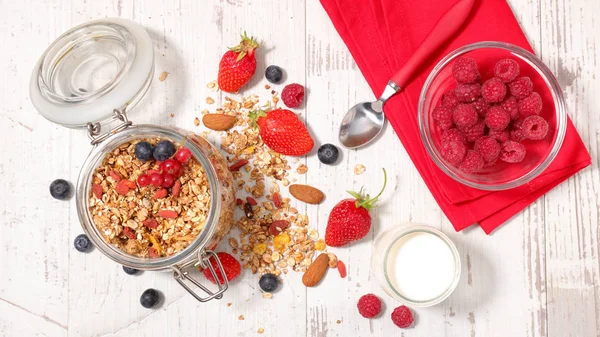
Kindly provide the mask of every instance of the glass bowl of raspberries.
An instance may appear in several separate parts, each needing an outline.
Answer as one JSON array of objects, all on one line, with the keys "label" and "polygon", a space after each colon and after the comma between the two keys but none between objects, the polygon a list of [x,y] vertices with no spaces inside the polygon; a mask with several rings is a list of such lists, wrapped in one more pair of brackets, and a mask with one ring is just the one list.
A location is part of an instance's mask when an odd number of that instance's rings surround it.
[{"label": "glass bowl of raspberries", "polygon": [[485,190],[502,190],[514,188],[529,182],[543,172],[555,158],[562,144],[566,130],[566,115],[564,99],[559,84],[547,66],[537,56],[522,48],[503,42],[479,42],[462,47],[450,53],[435,66],[425,83],[419,101],[419,124],[421,136],[427,151],[438,167],[455,180],[470,187]]}]

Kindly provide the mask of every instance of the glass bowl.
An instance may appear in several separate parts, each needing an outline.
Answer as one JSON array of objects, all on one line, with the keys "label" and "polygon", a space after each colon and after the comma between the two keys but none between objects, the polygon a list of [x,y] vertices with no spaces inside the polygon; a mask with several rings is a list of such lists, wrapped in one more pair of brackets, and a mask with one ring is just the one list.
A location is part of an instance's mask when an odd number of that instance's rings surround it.
[{"label": "glass bowl", "polygon": [[[471,44],[457,49],[446,56],[435,66],[426,81],[420,95],[418,111],[420,134],[426,150],[434,162],[442,171],[455,180],[470,187],[491,191],[511,189],[522,185],[536,178],[549,166],[556,156],[562,144],[566,132],[567,118],[564,99],[558,82],[546,65],[537,56],[522,48],[508,43],[487,41]],[[468,56],[477,62],[483,82],[493,76],[493,68],[496,62],[505,58],[514,59],[520,66],[520,76],[529,76],[533,83],[533,90],[539,93],[542,99],[543,109],[540,115],[549,123],[549,134],[541,141],[526,140],[522,142],[528,152],[521,163],[506,163],[499,160],[495,165],[488,167],[477,173],[469,174],[462,171],[442,158],[440,151],[442,130],[433,122],[432,115],[433,109],[439,105],[443,94],[457,86],[452,74],[452,62],[459,56]]]}]

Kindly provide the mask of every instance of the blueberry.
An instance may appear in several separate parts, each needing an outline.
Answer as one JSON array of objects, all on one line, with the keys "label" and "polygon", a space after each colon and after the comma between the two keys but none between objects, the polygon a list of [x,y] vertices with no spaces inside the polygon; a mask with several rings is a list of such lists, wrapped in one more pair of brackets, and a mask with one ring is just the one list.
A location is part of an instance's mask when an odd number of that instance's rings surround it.
[{"label": "blueberry", "polygon": [[330,164],[328,165],[334,164],[337,160],[339,155],[339,151],[337,147],[335,145],[331,144],[325,144],[318,148],[318,157],[321,162],[325,164]]},{"label": "blueberry", "polygon": [[143,162],[151,160],[153,158],[154,146],[151,144],[145,141],[141,141],[136,144],[135,149],[135,154],[138,159]]},{"label": "blueberry", "polygon": [[159,301],[160,296],[158,291],[154,289],[151,288],[144,291],[140,298],[140,302],[143,307],[147,308],[151,308],[155,306]]},{"label": "blueberry", "polygon": [[167,140],[162,140],[157,143],[157,144],[154,150],[153,155],[156,160],[161,162],[166,160],[170,158],[175,154],[176,150],[175,146],[171,141]]},{"label": "blueberry", "polygon": [[281,68],[277,66],[273,65],[272,65],[268,67],[267,68],[265,72],[265,76],[268,81],[275,84],[280,82],[283,76],[283,72]]},{"label": "blueberry", "polygon": [[274,274],[268,273],[262,275],[259,281],[259,285],[261,289],[262,290],[266,292],[272,292],[276,290],[279,284],[279,282],[277,278]]},{"label": "blueberry", "polygon": [[75,238],[74,242],[74,246],[77,251],[81,252],[85,252],[91,249],[92,245],[88,237],[84,234],[80,234]]},{"label": "blueberry", "polygon": [[60,200],[66,200],[70,198],[72,194],[71,186],[69,182],[65,180],[61,179],[56,179],[51,183],[50,188],[50,194],[51,194],[53,198]]},{"label": "blueberry", "polygon": [[123,269],[126,274],[130,275],[134,275],[138,273],[139,271],[138,269],[132,268],[125,266],[123,266]]}]

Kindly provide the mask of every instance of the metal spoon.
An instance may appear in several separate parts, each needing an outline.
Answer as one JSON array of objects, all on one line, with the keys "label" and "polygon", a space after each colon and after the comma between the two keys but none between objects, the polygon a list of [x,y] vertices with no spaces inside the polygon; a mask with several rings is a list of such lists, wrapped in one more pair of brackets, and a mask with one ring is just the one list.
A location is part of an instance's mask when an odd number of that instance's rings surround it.
[{"label": "metal spoon", "polygon": [[347,112],[340,126],[339,139],[342,145],[347,148],[356,148],[366,145],[376,138],[381,131],[385,121],[383,110],[384,105],[392,96],[401,91],[425,60],[437,49],[453,35],[454,35],[466,20],[476,0],[460,0],[441,17],[410,58],[388,83],[379,99],[374,102],[363,102],[356,105]]}]

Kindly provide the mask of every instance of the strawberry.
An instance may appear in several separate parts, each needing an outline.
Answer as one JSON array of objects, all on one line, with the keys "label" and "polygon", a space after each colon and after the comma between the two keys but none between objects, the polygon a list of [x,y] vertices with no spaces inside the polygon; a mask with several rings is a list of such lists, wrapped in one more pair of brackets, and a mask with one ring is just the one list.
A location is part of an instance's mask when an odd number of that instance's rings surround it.
[{"label": "strawberry", "polygon": [[305,126],[292,111],[285,109],[276,109],[267,112],[260,110],[250,113],[250,117],[254,120],[256,125],[260,128],[260,134],[263,141],[269,148],[281,154],[293,156],[301,156],[310,152],[314,145],[314,142]]},{"label": "strawberry", "polygon": [[223,92],[234,93],[238,91],[251,79],[255,72],[256,68],[255,50],[259,45],[254,38],[248,38],[244,31],[240,44],[232,48],[223,55],[219,64],[218,79],[218,86]]},{"label": "strawberry", "polygon": [[366,236],[371,227],[371,217],[369,212],[374,205],[378,200],[386,186],[387,180],[387,175],[385,169],[383,169],[384,175],[384,184],[382,190],[378,195],[372,198],[367,194],[363,197],[362,190],[358,192],[349,191],[347,192],[355,198],[344,199],[334,206],[329,216],[328,223],[326,228],[325,241],[328,246],[336,247],[340,247],[361,239]]},{"label": "strawberry", "polygon": [[[236,260],[233,256],[225,252],[216,253],[225,273],[225,275],[228,281],[231,281],[240,275],[241,270],[241,266],[240,262]],[[219,283],[224,284],[223,277],[214,259],[210,259],[211,264],[219,281]],[[212,283],[216,284],[215,278],[213,276],[209,268],[202,269],[202,271],[206,278]]]}]

